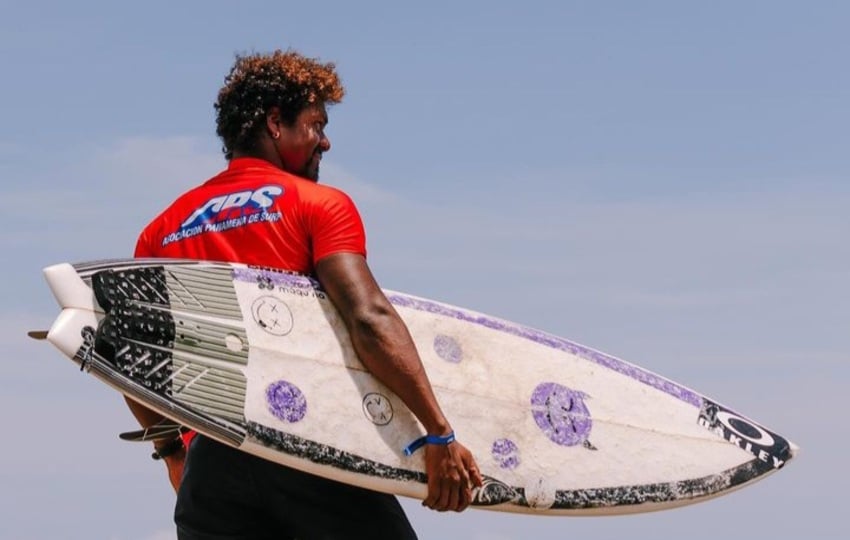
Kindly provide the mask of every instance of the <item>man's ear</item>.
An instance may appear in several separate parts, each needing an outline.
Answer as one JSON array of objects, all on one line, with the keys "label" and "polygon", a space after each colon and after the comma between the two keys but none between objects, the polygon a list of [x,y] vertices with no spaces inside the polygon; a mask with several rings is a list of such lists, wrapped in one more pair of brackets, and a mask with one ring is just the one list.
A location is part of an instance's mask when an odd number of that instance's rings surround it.
[{"label": "man's ear", "polygon": [[266,128],[268,133],[272,134],[280,132],[280,125],[282,121],[279,107],[275,106],[271,106],[266,113]]}]

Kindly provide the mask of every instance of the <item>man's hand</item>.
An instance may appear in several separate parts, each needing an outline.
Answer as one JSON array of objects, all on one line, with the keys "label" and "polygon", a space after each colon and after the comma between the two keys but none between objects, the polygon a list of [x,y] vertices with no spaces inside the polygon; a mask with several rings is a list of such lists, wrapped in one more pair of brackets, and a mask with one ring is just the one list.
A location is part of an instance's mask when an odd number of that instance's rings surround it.
[{"label": "man's hand", "polygon": [[456,441],[446,445],[426,444],[425,449],[425,462],[428,484],[428,495],[422,504],[431,509],[439,511],[453,511],[460,512],[466,509],[471,501],[473,487],[482,487],[482,478],[474,458],[467,448]]}]

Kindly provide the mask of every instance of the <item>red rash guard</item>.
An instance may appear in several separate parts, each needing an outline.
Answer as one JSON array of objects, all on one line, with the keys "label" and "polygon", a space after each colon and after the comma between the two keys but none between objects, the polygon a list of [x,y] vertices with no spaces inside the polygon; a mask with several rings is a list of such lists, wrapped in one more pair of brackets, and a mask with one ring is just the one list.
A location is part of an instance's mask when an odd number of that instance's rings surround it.
[{"label": "red rash guard", "polygon": [[[265,160],[250,158],[238,158],[230,161],[228,168],[203,184],[182,195],[145,228],[138,239],[135,257],[176,258],[234,262],[282,269],[312,275],[317,261],[332,254],[345,252],[366,255],[364,228],[357,209],[349,197],[341,191],[286,173]],[[188,446],[191,436],[183,439]]]},{"label": "red rash guard", "polygon": [[198,187],[184,194],[149,224],[139,236],[135,257],[187,258],[203,260],[235,262],[283,269],[311,275],[317,261],[329,255],[342,252],[366,254],[364,229],[359,214],[350,198],[341,191],[286,173],[263,160],[251,158],[238,158],[231,161],[227,169]]}]

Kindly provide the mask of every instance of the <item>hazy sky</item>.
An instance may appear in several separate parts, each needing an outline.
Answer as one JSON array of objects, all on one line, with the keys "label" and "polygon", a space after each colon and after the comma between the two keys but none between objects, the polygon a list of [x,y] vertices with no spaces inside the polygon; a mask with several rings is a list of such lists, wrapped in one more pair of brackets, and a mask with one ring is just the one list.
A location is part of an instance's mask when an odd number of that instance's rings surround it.
[{"label": "hazy sky", "polygon": [[173,496],[162,465],[149,460],[149,446],[121,443],[116,434],[136,425],[116,394],[81,372],[49,345],[24,338],[27,329],[47,328],[58,312],[39,270],[50,263],[130,256],[139,230],[174,197],[225,166],[214,131],[213,100],[236,53],[291,47],[336,63],[349,92],[344,102],[330,110],[332,150],[323,162],[322,181],[345,188],[356,200],[366,221],[371,265],[383,286],[497,315],[573,339],[656,371],[754,418],[800,445],[803,453],[784,470],[737,493],[684,509],[620,518],[540,518],[479,511],[443,516],[404,502],[422,539],[467,538],[478,540],[581,538],[834,538],[846,536],[846,395],[850,387],[850,252],[850,70],[850,5],[840,1],[444,2],[123,2],[0,1],[0,160],[3,268],[0,334],[8,348],[0,373],[0,408],[7,423],[0,451],[0,539],[64,538],[134,540],[173,539]]}]

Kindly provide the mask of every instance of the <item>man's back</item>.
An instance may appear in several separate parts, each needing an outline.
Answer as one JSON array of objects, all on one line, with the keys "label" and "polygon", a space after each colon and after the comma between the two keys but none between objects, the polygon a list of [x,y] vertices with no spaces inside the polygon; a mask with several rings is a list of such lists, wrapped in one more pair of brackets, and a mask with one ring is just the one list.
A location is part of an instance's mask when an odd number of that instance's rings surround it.
[{"label": "man's back", "polygon": [[139,237],[135,255],[139,257],[183,258],[235,262],[278,268],[306,274],[313,273],[315,262],[328,255],[343,252],[365,255],[365,235],[360,217],[350,198],[338,190],[291,175],[260,159],[240,158],[231,161],[227,170],[180,197],[148,225]]}]

